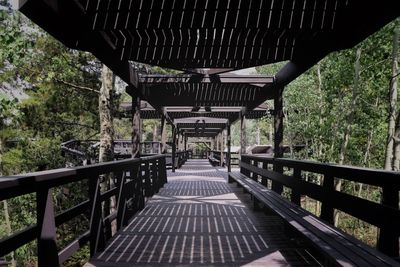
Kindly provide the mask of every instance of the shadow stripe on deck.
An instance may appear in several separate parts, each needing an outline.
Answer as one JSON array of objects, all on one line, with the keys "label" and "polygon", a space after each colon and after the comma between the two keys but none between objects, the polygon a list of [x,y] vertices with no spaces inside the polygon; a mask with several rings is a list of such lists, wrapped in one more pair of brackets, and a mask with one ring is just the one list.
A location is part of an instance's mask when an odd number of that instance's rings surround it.
[{"label": "shadow stripe on deck", "polygon": [[183,168],[174,173],[168,173],[168,182],[160,192],[148,201],[145,208],[130,221],[129,225],[120,231],[108,244],[104,252],[96,254],[86,266],[119,266],[190,265],[269,266],[305,266],[316,265],[314,259],[307,251],[285,236],[281,220],[275,216],[252,211],[238,196],[243,194],[240,189],[226,183],[226,172],[222,169],[213,168],[204,160],[189,160]]}]

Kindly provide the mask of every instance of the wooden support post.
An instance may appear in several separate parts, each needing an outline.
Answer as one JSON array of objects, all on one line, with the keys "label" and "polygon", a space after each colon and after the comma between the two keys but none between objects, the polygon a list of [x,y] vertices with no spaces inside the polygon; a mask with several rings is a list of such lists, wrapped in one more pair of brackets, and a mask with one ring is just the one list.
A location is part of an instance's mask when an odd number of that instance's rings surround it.
[{"label": "wooden support post", "polygon": [[59,266],[59,262],[58,253],[56,242],[56,232],[54,211],[54,207],[52,194],[52,190],[44,188],[45,189],[40,189],[37,193],[37,214],[38,236],[38,267],[53,266]]},{"label": "wooden support post", "polygon": [[132,158],[139,158],[140,156],[140,146],[141,130],[140,123],[141,125],[140,118],[140,97],[135,95],[134,99],[132,96]]},{"label": "wooden support post", "polygon": [[227,156],[226,160],[227,168],[228,172],[231,172],[231,126],[229,122],[227,125]]},{"label": "wooden support post", "polygon": [[246,154],[246,121],[245,117],[244,112],[241,112],[240,115],[240,130],[241,128],[240,135],[240,156]]},{"label": "wooden support post", "polygon": [[184,150],[187,151],[187,141],[188,137],[186,136],[184,136]]},{"label": "wooden support post", "polygon": [[167,135],[167,121],[164,115],[163,114],[161,121],[161,154],[162,154],[166,153],[166,149]]},{"label": "wooden support post", "polygon": [[173,126],[172,145],[172,172],[175,172],[176,162],[176,143],[177,131],[176,127]]},{"label": "wooden support post", "polygon": [[[284,116],[283,111],[283,87],[279,87],[276,93],[274,100],[274,158],[278,158],[283,157],[283,120]],[[280,194],[282,193],[283,189],[282,184],[272,181],[272,190]],[[279,165],[274,162],[274,171],[279,173],[283,173],[283,168]]]}]

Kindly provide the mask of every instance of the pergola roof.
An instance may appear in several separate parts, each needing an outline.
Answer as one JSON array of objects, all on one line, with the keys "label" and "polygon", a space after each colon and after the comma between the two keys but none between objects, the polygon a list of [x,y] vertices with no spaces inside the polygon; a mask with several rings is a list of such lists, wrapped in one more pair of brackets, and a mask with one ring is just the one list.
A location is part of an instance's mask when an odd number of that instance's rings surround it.
[{"label": "pergola roof", "polygon": [[331,51],[347,48],[356,44],[398,16],[400,12],[400,1],[388,0],[375,1],[355,0],[254,0],[250,1],[238,0],[221,0],[211,1],[189,0],[124,0],[116,1],[94,0],[58,1],[34,0],[19,0],[19,9],[36,23],[70,47],[92,52],[130,84],[129,60],[178,69],[207,68],[227,68],[238,69],[287,60],[313,63]]},{"label": "pergola roof", "polygon": [[20,9],[44,28],[72,47],[93,51],[98,51],[105,48],[113,53],[115,60],[128,61],[128,60],[179,69],[202,68],[230,68],[237,69],[266,64],[284,60],[301,61],[309,57],[322,56],[329,51],[338,50],[352,46],[399,15],[398,1],[388,0],[377,1],[349,0],[254,0],[250,1],[238,0],[221,0],[211,1],[189,0],[125,0],[117,1],[95,0],[55,1],[20,0]]},{"label": "pergola roof", "polygon": [[[51,0],[18,0],[18,9],[48,32],[69,47],[91,52],[129,85],[133,92],[149,102],[159,112],[165,111],[172,118],[188,117],[191,110],[175,112],[167,109],[178,106],[246,107],[247,117],[251,117],[250,112],[260,104],[274,96],[278,88],[286,85],[330,52],[352,47],[400,15],[400,0],[367,1],[363,0],[182,0],[77,0],[71,1]],[[235,77],[225,73],[234,70],[278,62],[286,60],[290,61],[275,76]],[[141,73],[137,70],[133,61],[180,70],[186,73],[170,76],[153,76]],[[214,110],[212,114],[204,116],[227,118],[232,121],[238,118],[238,111],[234,116],[230,112]],[[148,117],[156,117],[154,109],[141,113]]]}]

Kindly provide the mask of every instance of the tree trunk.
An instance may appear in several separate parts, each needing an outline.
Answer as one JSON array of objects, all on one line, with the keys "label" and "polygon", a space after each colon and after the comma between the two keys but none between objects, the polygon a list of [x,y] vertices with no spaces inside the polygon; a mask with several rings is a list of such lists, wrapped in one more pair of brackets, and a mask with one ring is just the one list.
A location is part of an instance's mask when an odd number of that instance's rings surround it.
[{"label": "tree trunk", "polygon": [[158,128],[156,123],[153,128],[153,142],[156,142],[158,139]]},{"label": "tree trunk", "polygon": [[286,111],[286,115],[283,118],[284,124],[287,130],[288,141],[290,156],[290,158],[294,158],[294,154],[293,145],[294,134],[292,132],[291,126],[290,128],[291,122],[289,116],[289,111]]},{"label": "tree trunk", "polygon": [[[6,231],[8,235],[10,235],[12,234],[12,230],[11,225],[9,213],[8,204],[7,200],[3,200],[4,210],[5,221]],[[12,252],[10,253],[11,259],[11,265],[12,267],[16,267],[17,265],[14,254],[14,252]]]},{"label": "tree trunk", "polygon": [[272,120],[269,124],[269,144],[271,144],[272,146],[273,142],[273,122]]},{"label": "tree trunk", "polygon": [[[363,159],[362,165],[365,167],[369,167],[370,165],[368,160],[370,156],[370,150],[372,143],[374,132],[375,129],[373,128],[374,129],[370,129],[368,135],[366,148]],[[379,97],[377,97],[375,103],[374,107],[377,109],[379,104]]]},{"label": "tree trunk", "polygon": [[246,119],[244,115],[242,113],[240,116],[241,120],[240,127],[240,156],[246,154],[246,145],[247,147],[246,138]]},{"label": "tree trunk", "polygon": [[319,100],[319,104],[318,107],[320,111],[319,116],[319,133],[317,143],[316,145],[317,149],[317,156],[318,160],[321,160],[323,155],[322,156],[323,152],[323,144],[322,140],[323,138],[321,130],[322,129],[323,119],[322,113],[323,107],[322,88],[322,78],[321,74],[320,63],[318,63],[317,66],[318,89]]},{"label": "tree trunk", "polygon": [[398,46],[399,32],[399,28],[396,27],[394,31],[393,38],[392,64],[392,78],[390,81],[390,99],[389,120],[387,142],[385,157],[385,170],[393,170],[393,165],[391,164],[395,161],[393,159],[394,145],[394,137],[396,124],[397,108],[397,77],[395,77],[398,73]]},{"label": "tree trunk", "polygon": [[111,70],[107,67],[103,65],[101,77],[102,85],[100,90],[99,103],[100,131],[100,141],[99,162],[112,161],[114,157],[113,142],[113,138],[114,134],[112,113],[113,109],[113,86],[114,88],[113,79],[113,74]]},{"label": "tree trunk", "polygon": [[166,150],[167,134],[167,122],[164,116],[161,120],[161,152],[162,154],[166,153],[167,149]]},{"label": "tree trunk", "polygon": [[400,117],[398,114],[397,116],[396,123],[396,127],[394,135],[394,139],[393,156],[393,165],[392,168],[394,169],[392,170],[397,172],[400,171]]},{"label": "tree trunk", "polygon": [[[113,161],[114,157],[113,139],[114,133],[112,113],[113,111],[113,96],[114,78],[112,72],[107,66],[103,65],[102,70],[101,77],[102,85],[100,90],[99,101],[100,134],[99,162]],[[103,216],[106,216],[115,211],[116,207],[115,198],[114,196],[109,202],[105,201],[103,208]],[[102,178],[101,188],[103,192],[108,190],[113,187],[114,187],[112,175],[104,175]],[[116,233],[116,225],[112,227],[112,233]]]},{"label": "tree trunk", "polygon": [[139,96],[135,95],[136,96],[132,96],[132,158],[139,158],[140,156],[140,144],[142,136],[141,131],[142,133],[141,114],[141,110],[140,112],[141,104],[141,100]]},{"label": "tree trunk", "polygon": [[[390,138],[390,130],[391,125],[390,124],[393,119],[392,116],[397,116],[396,121],[394,132],[391,133],[394,135],[391,139],[392,146],[393,146],[391,154],[393,158],[391,168],[387,168],[390,170],[391,169],[395,171],[399,171],[400,159],[400,120],[396,105],[397,97],[397,82],[399,71],[398,61],[399,37],[400,28],[396,27],[394,31],[393,37],[392,70],[391,86],[390,90],[391,96],[391,109],[389,123],[389,129],[388,138]],[[392,101],[394,102],[394,110],[392,115]],[[392,100],[392,94],[395,95],[396,98]],[[386,168],[386,164],[387,158],[386,156],[385,163],[385,170]],[[388,141],[388,149],[390,148]]]},{"label": "tree trunk", "polygon": [[[347,148],[350,138],[352,128],[352,124],[354,119],[355,110],[358,97],[360,77],[360,66],[361,48],[358,48],[356,52],[356,60],[354,66],[355,73],[354,78],[354,83],[352,93],[352,99],[351,104],[349,108],[349,112],[347,116],[346,123],[346,127],[342,144],[340,149],[339,158],[339,165],[343,165],[344,163]],[[335,190],[341,192],[342,182],[339,178],[335,185]],[[339,219],[339,213],[335,211],[334,221],[334,225],[338,227]]]},{"label": "tree trunk", "polygon": [[[369,167],[368,160],[370,156],[370,150],[373,138],[374,130],[375,129],[371,129],[368,134],[368,136],[366,148],[363,159],[363,161],[362,165],[365,167]],[[358,191],[357,196],[360,197],[361,197],[363,189],[363,183],[359,183]],[[379,99],[380,98],[377,98],[375,106],[376,108],[378,107]]]},{"label": "tree trunk", "polygon": [[[3,200],[3,206],[5,221],[5,225],[7,234],[10,235],[12,234],[12,230],[9,213],[8,204],[7,200]],[[3,171],[1,167],[2,159],[2,155],[3,151],[5,148],[5,142],[0,136],[0,177],[3,176]],[[16,263],[15,259],[14,252],[12,252],[10,253],[11,259],[11,265],[12,267],[16,267]],[[3,126],[4,125],[0,125],[2,128]]]}]

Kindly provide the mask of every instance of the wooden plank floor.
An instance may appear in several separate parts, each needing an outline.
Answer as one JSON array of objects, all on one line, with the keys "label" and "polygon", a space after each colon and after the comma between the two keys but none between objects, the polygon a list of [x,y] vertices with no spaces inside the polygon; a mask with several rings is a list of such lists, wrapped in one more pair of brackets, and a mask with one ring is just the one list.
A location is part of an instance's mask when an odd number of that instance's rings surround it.
[{"label": "wooden plank floor", "polygon": [[190,160],[181,168],[174,173],[168,172],[168,182],[161,191],[147,202],[145,209],[132,219],[129,225],[116,235],[108,244],[105,251],[96,255],[86,266],[164,266],[202,265],[207,266],[319,266],[316,261],[300,243],[296,242],[285,235],[282,221],[276,216],[253,211],[249,204],[249,196],[243,193],[241,189],[226,182],[227,178],[226,170],[211,167],[206,160]]}]

